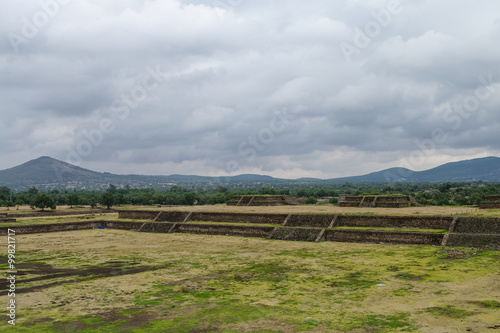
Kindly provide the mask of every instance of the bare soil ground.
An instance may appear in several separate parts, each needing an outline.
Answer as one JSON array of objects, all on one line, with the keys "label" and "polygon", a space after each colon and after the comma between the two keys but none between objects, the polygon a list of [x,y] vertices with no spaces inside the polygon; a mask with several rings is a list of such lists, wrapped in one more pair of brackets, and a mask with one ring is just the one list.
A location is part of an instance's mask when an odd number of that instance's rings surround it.
[{"label": "bare soil ground", "polygon": [[[291,242],[251,238],[181,234],[152,234],[103,229],[16,236],[16,267],[18,271],[16,285],[16,332],[346,332],[495,332],[500,323],[500,252],[442,248],[427,246],[382,245],[326,242],[322,243]],[[7,250],[0,260],[2,270],[6,271]],[[0,304],[8,305],[8,297],[4,292],[0,297]],[[0,331],[10,331],[5,316]],[[7,236],[1,242],[6,250]]]}]

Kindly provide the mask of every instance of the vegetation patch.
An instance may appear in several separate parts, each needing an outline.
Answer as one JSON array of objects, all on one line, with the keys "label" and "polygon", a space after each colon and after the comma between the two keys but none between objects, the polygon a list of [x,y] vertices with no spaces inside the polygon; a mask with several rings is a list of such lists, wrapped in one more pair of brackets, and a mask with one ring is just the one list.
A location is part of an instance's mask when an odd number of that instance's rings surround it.
[{"label": "vegetation patch", "polygon": [[464,259],[471,258],[479,254],[483,251],[477,248],[455,247],[440,247],[436,252],[436,256],[440,259],[454,260],[459,259]]},{"label": "vegetation patch", "polygon": [[473,301],[469,302],[469,303],[482,306],[482,307],[494,309],[500,309],[500,303],[499,301],[491,300],[483,300],[481,301]]},{"label": "vegetation patch", "polygon": [[449,305],[445,305],[447,306],[437,307],[430,307],[423,310],[426,312],[435,315],[439,316],[443,316],[451,318],[464,318],[473,315],[474,313],[463,309],[459,309]]},{"label": "vegetation patch", "polygon": [[368,314],[347,319],[347,321],[337,328],[342,331],[348,331],[356,329],[363,329],[367,332],[381,333],[398,331],[407,332],[412,332],[417,330],[413,322],[410,318],[410,313],[406,312],[401,312],[393,315]]},{"label": "vegetation patch", "polygon": [[428,277],[430,275],[423,275],[421,276],[415,275],[411,273],[406,272],[402,272],[395,275],[396,278],[406,280],[415,281],[419,281],[423,279],[424,277]]},{"label": "vegetation patch", "polygon": [[378,281],[372,280],[366,278],[366,272],[356,271],[358,272],[353,272],[348,274],[342,278],[338,280],[328,282],[327,285],[331,287],[342,288],[351,290],[366,289],[371,287],[379,283]]}]

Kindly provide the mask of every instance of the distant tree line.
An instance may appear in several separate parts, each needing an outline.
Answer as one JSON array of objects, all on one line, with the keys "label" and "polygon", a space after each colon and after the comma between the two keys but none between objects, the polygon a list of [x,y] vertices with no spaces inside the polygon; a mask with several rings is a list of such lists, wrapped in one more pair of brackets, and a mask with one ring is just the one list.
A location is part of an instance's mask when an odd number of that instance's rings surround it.
[{"label": "distant tree line", "polygon": [[222,186],[207,188],[187,189],[177,185],[173,185],[168,189],[138,188],[131,188],[127,186],[119,188],[112,184],[105,191],[87,190],[62,190],[54,189],[47,192],[41,192],[36,187],[20,192],[14,192],[5,186],[0,186],[0,206],[9,208],[24,205],[42,209],[48,208],[53,209],[60,205],[81,206],[89,206],[94,207],[99,204],[108,208],[125,204],[140,205],[209,205],[226,203],[233,195],[288,195],[295,197],[304,198],[305,204],[315,204],[319,198],[327,198],[330,204],[337,204],[339,195],[412,195],[421,205],[436,205],[440,206],[453,205],[459,206],[468,205],[477,205],[488,195],[500,195],[500,183],[443,183],[439,184],[403,183],[386,184],[372,183],[336,183],[312,182],[290,189],[265,186],[249,188],[245,190]]}]

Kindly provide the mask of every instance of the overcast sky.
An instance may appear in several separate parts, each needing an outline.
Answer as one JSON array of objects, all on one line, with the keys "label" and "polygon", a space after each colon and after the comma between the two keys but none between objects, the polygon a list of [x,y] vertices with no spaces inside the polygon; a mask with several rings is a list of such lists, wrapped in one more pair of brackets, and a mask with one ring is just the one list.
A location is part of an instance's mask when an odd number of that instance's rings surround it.
[{"label": "overcast sky", "polygon": [[329,178],[362,174],[396,166],[422,170],[448,162],[500,154],[500,2],[495,0],[424,0],[420,1],[352,0],[343,1],[331,0],[129,0],[125,1],[101,0],[2,0],[0,4],[1,60],[0,97],[0,169],[5,169],[45,155],[98,171],[117,173],[226,175],[257,173],[287,178],[310,177]]}]

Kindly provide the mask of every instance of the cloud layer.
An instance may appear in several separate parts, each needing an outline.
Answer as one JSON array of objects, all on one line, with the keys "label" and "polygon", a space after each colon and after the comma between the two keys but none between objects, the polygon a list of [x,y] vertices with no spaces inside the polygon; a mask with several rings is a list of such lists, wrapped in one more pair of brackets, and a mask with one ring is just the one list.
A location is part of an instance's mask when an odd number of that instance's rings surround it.
[{"label": "cloud layer", "polygon": [[500,124],[500,3],[492,0],[468,1],[457,6],[454,1],[329,1],[323,0],[274,2],[258,0],[180,0],[76,1],[64,0],[20,1],[9,0],[0,2],[0,31],[3,36],[0,55],[2,104],[0,129],[1,153],[0,170],[46,154],[91,169],[116,173],[225,175],[253,172],[293,178],[310,176],[327,178],[360,174],[394,166],[421,170],[449,161],[500,154],[498,135]]}]

